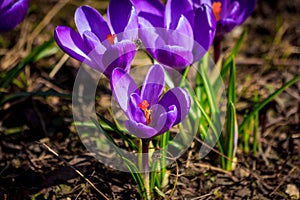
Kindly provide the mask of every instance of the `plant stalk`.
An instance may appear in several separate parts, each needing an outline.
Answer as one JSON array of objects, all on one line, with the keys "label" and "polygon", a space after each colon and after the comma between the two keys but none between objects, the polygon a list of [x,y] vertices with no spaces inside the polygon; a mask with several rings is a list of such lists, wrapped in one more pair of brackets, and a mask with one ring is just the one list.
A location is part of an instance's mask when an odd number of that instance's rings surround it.
[{"label": "plant stalk", "polygon": [[217,37],[216,37],[213,42],[214,52],[214,62],[217,63],[219,59],[221,51],[221,39],[220,39]]},{"label": "plant stalk", "polygon": [[151,200],[150,184],[150,180],[149,161],[148,155],[149,145],[149,140],[147,139],[142,139],[142,158],[143,174],[144,184],[146,191],[147,196],[146,198],[147,200]]}]

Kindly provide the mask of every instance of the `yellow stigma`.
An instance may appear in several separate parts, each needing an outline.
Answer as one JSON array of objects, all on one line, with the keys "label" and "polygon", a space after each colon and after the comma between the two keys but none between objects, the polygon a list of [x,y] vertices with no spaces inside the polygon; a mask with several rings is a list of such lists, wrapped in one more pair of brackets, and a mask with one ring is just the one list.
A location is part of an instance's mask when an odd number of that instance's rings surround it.
[{"label": "yellow stigma", "polygon": [[220,15],[222,10],[221,5],[222,7],[222,3],[220,2],[213,2],[212,7],[214,15],[216,19],[216,21],[219,21],[220,19]]},{"label": "yellow stigma", "polygon": [[150,124],[151,120],[151,111],[149,108],[148,110],[149,104],[147,100],[144,100],[138,105],[140,109],[144,112],[144,117],[145,115],[147,125]]}]

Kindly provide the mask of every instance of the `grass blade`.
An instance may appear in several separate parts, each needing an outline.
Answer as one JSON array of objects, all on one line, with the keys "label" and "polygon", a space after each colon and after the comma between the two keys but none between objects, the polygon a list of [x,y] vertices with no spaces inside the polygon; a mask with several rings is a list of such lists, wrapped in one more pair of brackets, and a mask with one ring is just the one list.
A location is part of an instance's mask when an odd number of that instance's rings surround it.
[{"label": "grass blade", "polygon": [[[115,148],[116,151],[123,160],[125,163],[132,176],[138,187],[139,192],[142,198],[145,199],[145,197],[147,197],[146,191],[144,186],[144,182],[139,170],[137,166],[133,165],[135,164],[133,163],[125,157],[124,157],[123,153],[118,149],[120,148]],[[117,145],[114,141],[112,137],[104,130],[96,119],[92,118],[91,119],[92,121],[95,125],[99,131],[103,132],[107,139],[114,144],[114,147],[117,147]]]},{"label": "grass blade", "polygon": [[234,59],[236,57],[239,50],[248,32],[248,31],[249,30],[245,29],[238,40],[235,44],[235,45],[227,58],[224,63],[221,71],[221,77],[225,78],[224,77],[226,76],[227,72],[230,68],[230,61],[231,63],[233,58]]},{"label": "grass blade", "polygon": [[233,103],[234,102],[229,102],[228,107],[227,113],[226,130],[226,154],[229,159],[227,160],[226,161],[226,165],[225,169],[229,171],[232,171],[234,168],[234,163],[237,145],[237,140],[238,138],[236,113],[235,106]]},{"label": "grass blade", "polygon": [[101,127],[106,131],[113,131],[117,133],[124,141],[126,141],[133,150],[138,151],[138,148],[132,140],[123,134],[123,132],[116,126],[104,117],[101,115],[97,113],[97,115],[100,119],[101,120],[100,123]]},{"label": "grass blade", "polygon": [[295,83],[300,80],[300,74],[298,75],[297,75],[292,79],[283,85],[264,100],[260,103],[255,105],[253,110],[249,113],[247,115],[244,119],[242,123],[240,124],[239,128],[239,132],[240,132],[253,116],[258,112],[266,105],[276,97],[280,94],[287,88],[294,84]]},{"label": "grass blade", "polygon": [[236,103],[236,68],[235,61],[234,56],[227,65],[230,66],[230,70],[228,84],[228,98],[227,109],[226,126],[225,137],[223,141],[225,141],[225,155],[231,160],[227,160],[226,163],[225,169],[229,171],[233,170],[233,165],[232,161],[235,157],[235,153],[237,146],[237,128],[236,109],[235,111]]},{"label": "grass blade", "polygon": [[55,44],[54,39],[52,39],[39,46],[32,50],[32,52],[26,57],[17,65],[13,68],[4,74],[1,74],[0,87],[1,88],[5,88],[9,85],[10,85],[14,78],[24,69],[26,65],[33,63],[39,60],[40,59],[50,56],[54,54],[58,51],[58,47]]}]

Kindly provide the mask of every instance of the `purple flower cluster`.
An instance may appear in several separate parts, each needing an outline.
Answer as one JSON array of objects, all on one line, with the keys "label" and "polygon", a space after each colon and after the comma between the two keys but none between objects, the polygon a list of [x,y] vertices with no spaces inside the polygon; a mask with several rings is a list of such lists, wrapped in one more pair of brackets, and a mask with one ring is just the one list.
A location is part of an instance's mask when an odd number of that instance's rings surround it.
[{"label": "purple flower cluster", "polygon": [[58,26],[55,31],[55,38],[59,46],[68,54],[78,60],[85,63],[102,72],[108,77],[116,66],[122,68],[128,72],[130,68],[130,64],[134,57],[136,48],[134,42],[137,38],[141,39],[146,49],[154,59],[165,66],[181,70],[193,63],[200,60],[207,51],[215,38],[221,40],[225,34],[230,31],[236,26],[244,22],[253,10],[257,0],[168,0],[165,6],[160,0],[111,0],[109,6],[107,14],[108,18],[108,22],[93,8],[86,6],[79,7],[75,14],[75,21],[78,32],[66,26]]},{"label": "purple flower cluster", "polygon": [[[251,14],[257,0],[168,0],[165,5],[159,0],[111,0],[107,12],[107,22],[96,9],[88,6],[80,6],[75,13],[75,22],[78,32],[69,27],[59,26],[55,29],[54,38],[61,49],[74,58],[103,73],[110,79],[113,96],[129,120],[124,123],[129,132],[140,138],[151,138],[165,132],[183,120],[189,112],[191,101],[188,93],[182,88],[172,88],[163,95],[165,77],[163,67],[170,67],[180,71],[195,62],[200,60],[210,47],[216,37],[222,37],[236,26],[242,23]],[[129,74],[131,64],[136,52],[135,40],[141,39],[143,45],[151,56],[160,63],[152,66],[147,75],[141,90],[137,86]]]},{"label": "purple flower cluster", "polygon": [[15,0],[0,0],[0,32],[3,32],[8,31],[12,29],[20,23],[24,18],[27,12],[28,8],[28,1],[30,0],[19,0],[15,2],[13,1]]}]

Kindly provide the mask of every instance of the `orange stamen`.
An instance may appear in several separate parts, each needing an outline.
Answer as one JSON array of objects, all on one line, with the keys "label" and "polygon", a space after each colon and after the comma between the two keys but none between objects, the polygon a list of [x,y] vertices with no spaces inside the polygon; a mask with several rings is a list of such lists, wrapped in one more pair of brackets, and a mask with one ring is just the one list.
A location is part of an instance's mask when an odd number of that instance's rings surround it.
[{"label": "orange stamen", "polygon": [[212,7],[214,15],[216,19],[216,21],[219,21],[220,19],[220,15],[222,10],[221,5],[222,7],[222,3],[220,2],[213,2]]},{"label": "orange stamen", "polygon": [[147,125],[150,124],[151,120],[151,110],[148,109],[149,105],[148,101],[146,100],[144,100],[138,105],[139,107],[144,113],[146,120]]},{"label": "orange stamen", "polygon": [[114,44],[114,40],[116,36],[116,34],[108,34],[106,37],[106,38],[110,45],[113,45]]}]

